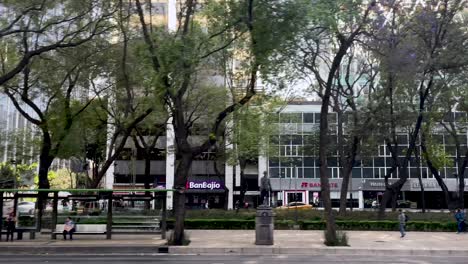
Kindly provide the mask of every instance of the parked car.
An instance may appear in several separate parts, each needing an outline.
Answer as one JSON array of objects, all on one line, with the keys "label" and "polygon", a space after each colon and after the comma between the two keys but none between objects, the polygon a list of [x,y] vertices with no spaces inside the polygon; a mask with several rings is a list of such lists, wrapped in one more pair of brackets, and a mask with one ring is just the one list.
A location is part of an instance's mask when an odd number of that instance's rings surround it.
[{"label": "parked car", "polygon": [[[64,207],[60,202],[58,205],[57,203],[57,211],[60,212],[69,211],[68,207]],[[53,211],[53,205],[49,203],[48,205],[47,203],[47,206],[45,210],[48,212],[51,211],[49,212]]]},{"label": "parked car", "polygon": [[313,207],[312,205],[303,203],[301,202],[292,202],[287,205],[279,207],[279,209],[292,209],[305,210],[312,209]]},{"label": "parked car", "polygon": [[35,203],[34,202],[30,202],[22,201],[24,202],[19,202],[17,206],[19,215],[25,215],[29,214],[30,215],[34,214],[35,207]]}]

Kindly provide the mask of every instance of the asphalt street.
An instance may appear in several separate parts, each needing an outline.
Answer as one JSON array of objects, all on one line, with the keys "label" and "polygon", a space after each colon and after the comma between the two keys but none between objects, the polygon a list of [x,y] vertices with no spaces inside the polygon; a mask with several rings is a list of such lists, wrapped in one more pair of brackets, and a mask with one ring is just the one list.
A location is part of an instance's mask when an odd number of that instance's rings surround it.
[{"label": "asphalt street", "polygon": [[169,255],[165,254],[143,255],[123,255],[114,254],[110,255],[19,255],[0,255],[0,263],[35,263],[92,263],[106,264],[125,263],[155,263],[174,264],[178,263],[185,264],[191,263],[196,264],[263,264],[302,263],[376,263],[401,264],[405,263],[412,264],[432,264],[437,263],[464,264],[468,263],[467,257],[438,257],[416,256],[398,256],[354,255],[309,255],[305,256],[297,255],[250,256],[230,255]]}]

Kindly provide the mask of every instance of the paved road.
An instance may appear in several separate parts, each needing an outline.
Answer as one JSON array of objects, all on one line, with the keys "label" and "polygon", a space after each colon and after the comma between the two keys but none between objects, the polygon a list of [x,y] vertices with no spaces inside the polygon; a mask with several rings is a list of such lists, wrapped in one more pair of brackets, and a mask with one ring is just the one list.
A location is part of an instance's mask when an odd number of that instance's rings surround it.
[{"label": "paved road", "polygon": [[366,255],[354,256],[333,255],[323,256],[278,255],[270,256],[250,256],[228,255],[170,255],[156,254],[154,255],[66,255],[55,255],[39,256],[35,255],[11,256],[4,255],[0,256],[0,263],[25,263],[29,264],[46,263],[50,264],[59,263],[97,263],[101,264],[130,263],[147,264],[145,263],[182,264],[272,264],[295,263],[364,263],[407,264],[433,264],[435,263],[466,264],[468,261],[466,257],[454,257],[396,256],[364,256]]}]

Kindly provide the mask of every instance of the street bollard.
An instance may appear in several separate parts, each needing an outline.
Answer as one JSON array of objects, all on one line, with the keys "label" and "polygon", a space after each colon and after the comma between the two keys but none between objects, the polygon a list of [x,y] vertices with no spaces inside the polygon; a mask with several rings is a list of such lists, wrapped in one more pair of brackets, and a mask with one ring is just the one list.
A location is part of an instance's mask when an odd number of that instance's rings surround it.
[{"label": "street bollard", "polygon": [[272,208],[268,206],[264,205],[260,205],[257,209],[256,214],[256,238],[255,245],[274,245],[274,235],[273,237],[274,229],[274,214]]}]

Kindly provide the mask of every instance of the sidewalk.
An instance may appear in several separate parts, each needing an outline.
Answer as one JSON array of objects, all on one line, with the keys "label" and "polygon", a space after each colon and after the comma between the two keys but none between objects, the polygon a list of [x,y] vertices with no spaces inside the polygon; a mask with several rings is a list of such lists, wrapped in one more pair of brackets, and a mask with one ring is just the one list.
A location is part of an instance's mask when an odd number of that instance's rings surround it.
[{"label": "sidewalk", "polygon": [[50,240],[50,234],[42,234],[36,235],[36,239],[32,240],[28,239],[29,236],[23,236],[24,240],[9,242],[5,242],[5,236],[2,236],[2,241],[0,241],[0,255],[3,254],[110,254],[114,253],[129,254],[142,253],[140,254],[153,253],[167,253],[167,241],[161,239],[161,235],[113,235],[111,240],[107,240],[105,235],[75,235],[73,240],[62,240],[62,236],[57,236],[57,240]]},{"label": "sidewalk", "polygon": [[36,240],[28,240],[9,242],[5,242],[4,237],[0,244],[0,254],[145,254],[164,253],[168,252],[174,254],[297,254],[314,255],[329,254],[352,255],[360,254],[373,255],[435,255],[468,256],[468,234],[462,234],[438,232],[408,232],[406,237],[401,240],[399,232],[359,231],[347,231],[350,247],[326,247],[323,243],[323,231],[287,230],[277,230],[274,234],[275,245],[271,246],[255,246],[255,230],[187,230],[191,242],[189,246],[166,246],[166,241],[160,239],[160,235],[113,235],[113,240],[106,240],[104,236],[76,236],[74,241],[51,240],[48,235],[39,235]]},{"label": "sidewalk", "polygon": [[399,232],[369,231],[347,231],[349,247],[328,247],[323,244],[323,231],[289,230],[276,230],[274,234],[274,246],[258,246],[254,244],[255,230],[188,230],[191,242],[188,247],[169,247],[169,253],[201,253],[266,254],[309,254],[313,255],[324,254],[379,254],[422,255],[457,255],[468,256],[468,234],[461,234],[441,232],[408,232],[405,238],[400,238]]}]

